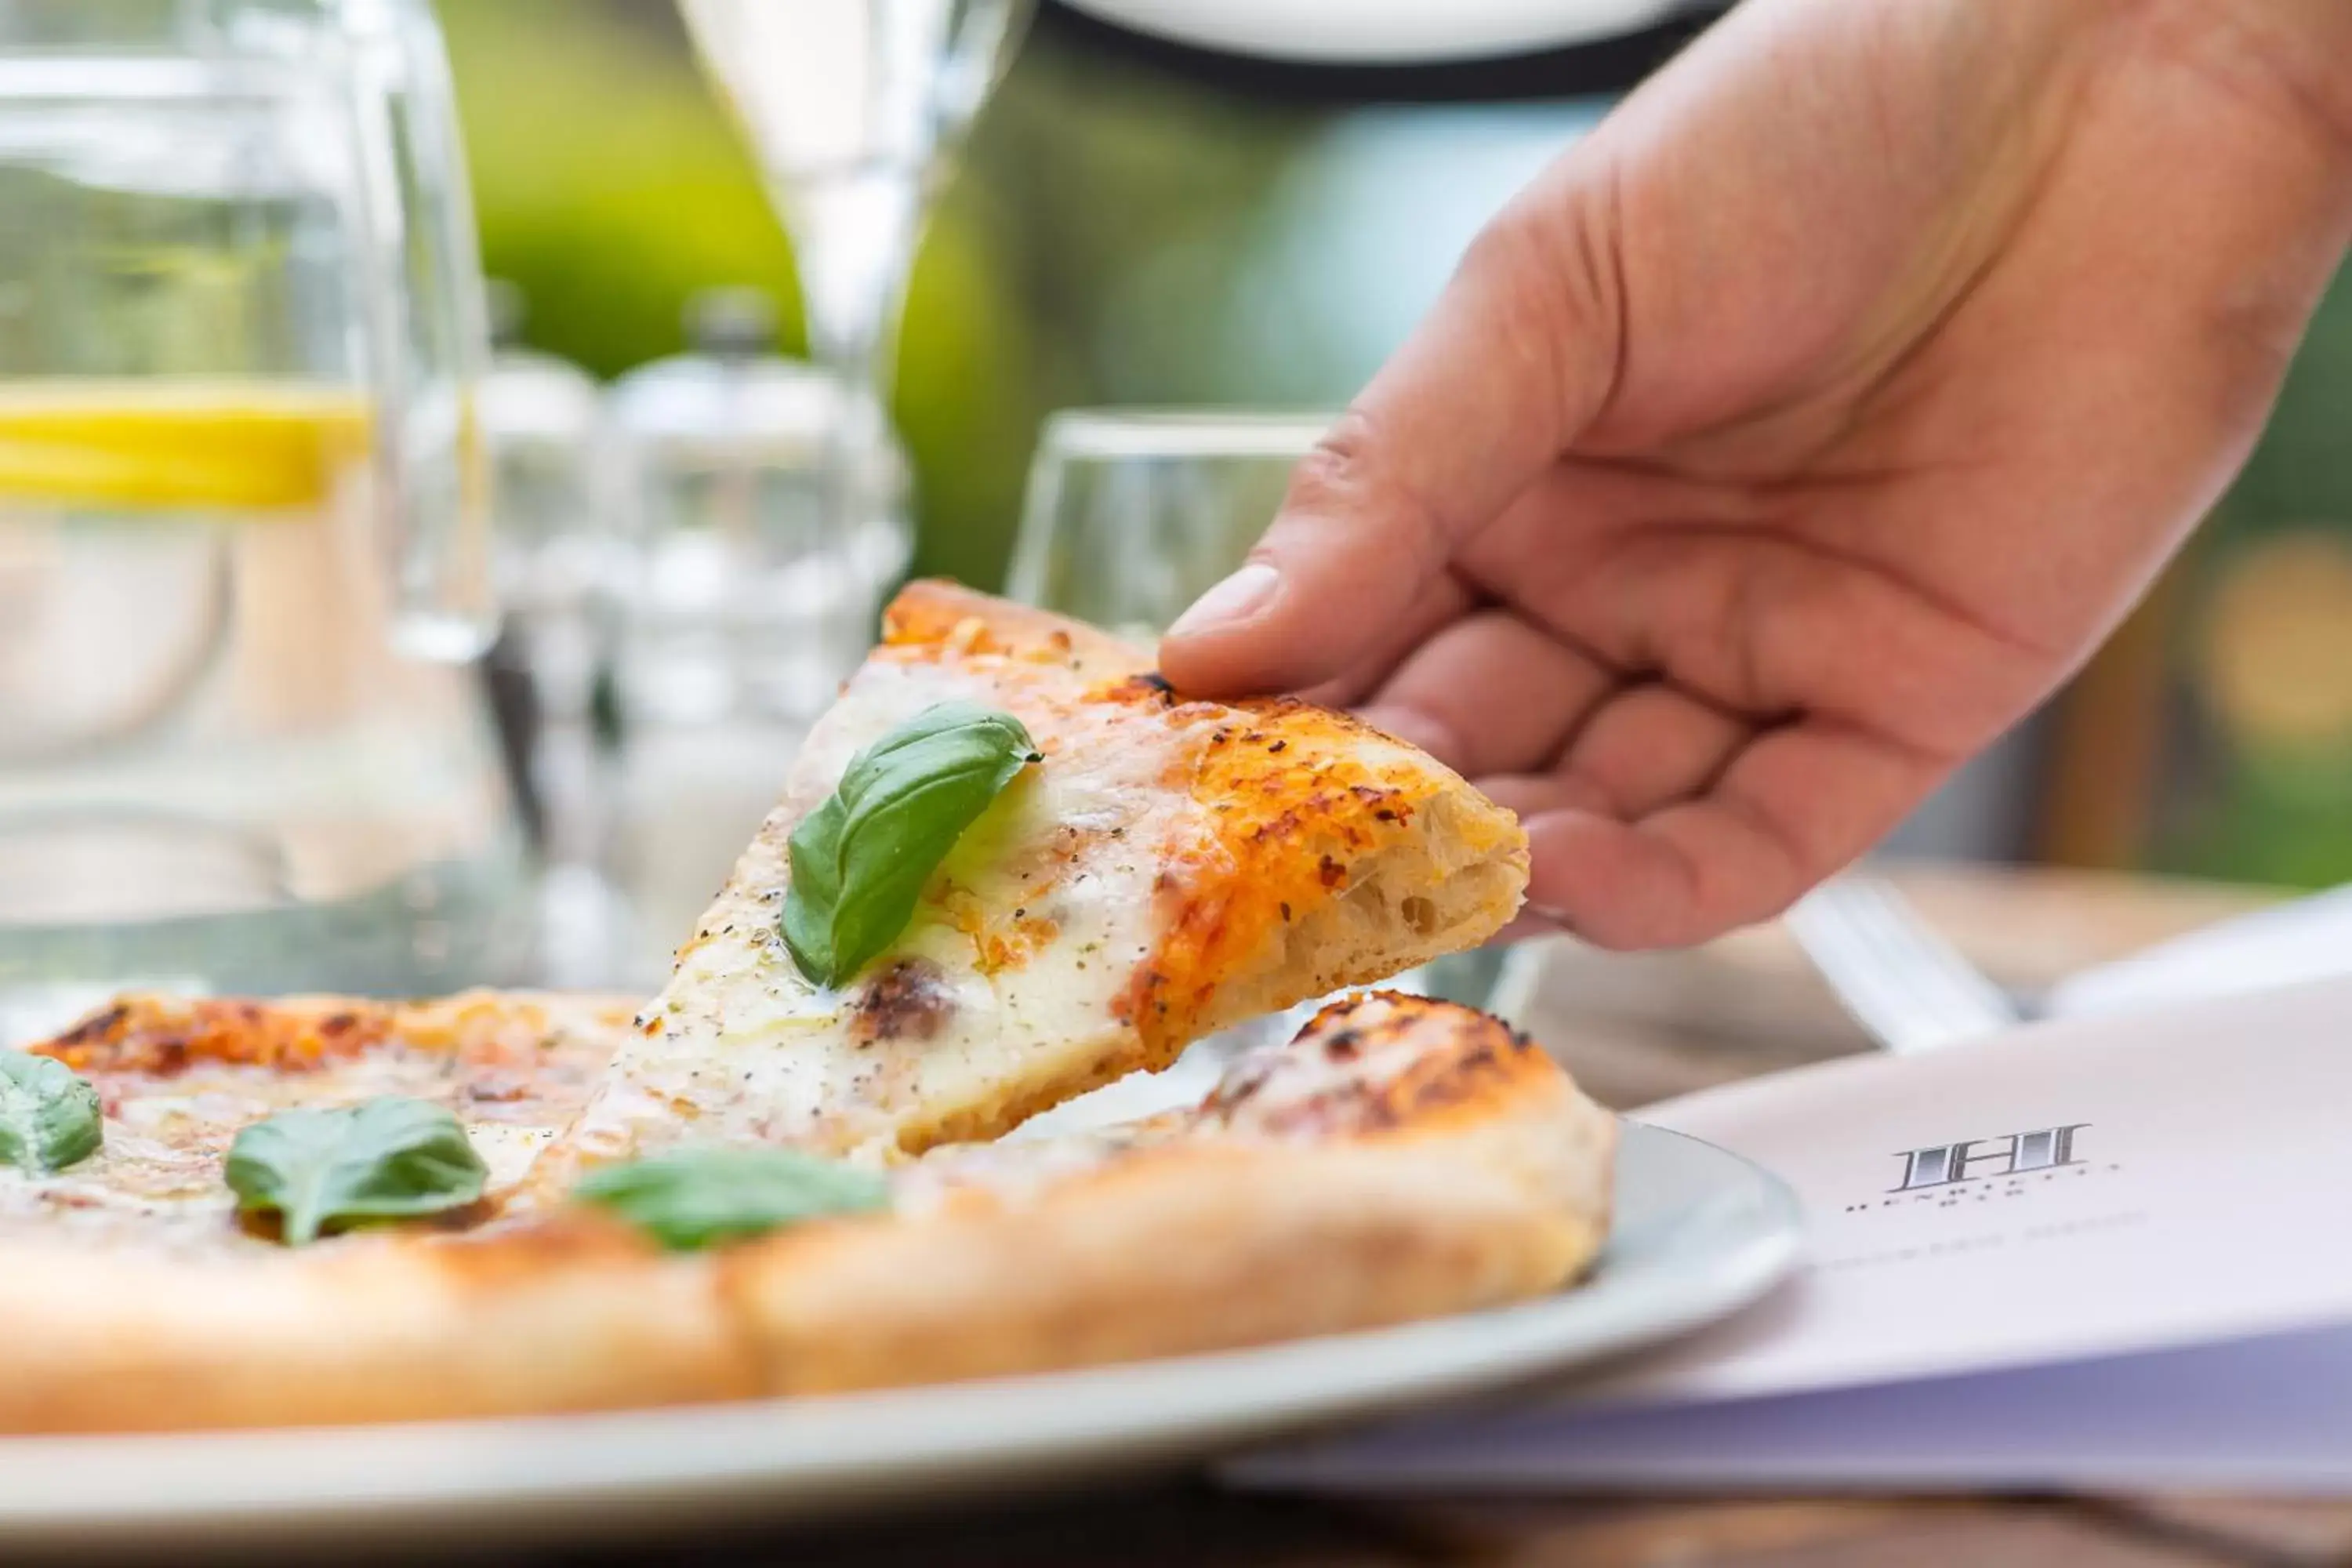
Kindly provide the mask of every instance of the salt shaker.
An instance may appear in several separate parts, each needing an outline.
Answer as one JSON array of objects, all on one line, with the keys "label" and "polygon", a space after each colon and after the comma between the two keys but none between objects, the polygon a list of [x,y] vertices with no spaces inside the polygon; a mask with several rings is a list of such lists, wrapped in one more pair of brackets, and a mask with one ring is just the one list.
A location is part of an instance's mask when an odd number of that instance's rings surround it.
[{"label": "salt shaker", "polygon": [[522,795],[538,837],[543,864],[541,906],[541,979],[554,984],[601,985],[615,916],[601,869],[609,826],[609,763],[597,731],[595,694],[608,655],[608,610],[618,568],[604,462],[603,390],[575,363],[523,345],[524,299],[512,285],[494,281],[488,289],[493,353],[477,399],[492,481],[494,573],[508,622],[493,667],[511,675],[499,705],[517,752]]},{"label": "salt shaker", "polygon": [[[880,526],[842,531],[826,504],[827,466],[840,419],[879,417],[877,410],[852,408],[831,375],[775,353],[773,307],[759,293],[730,289],[699,295],[688,307],[689,351],[621,377],[611,399],[628,590],[615,601],[614,687],[621,750],[613,873],[633,905],[647,967],[666,955],[652,941],[684,936],[775,800],[800,742],[871,645],[882,596],[902,562],[874,546]],[[884,506],[869,522],[902,531],[905,463],[895,446],[883,445],[863,487]]]}]

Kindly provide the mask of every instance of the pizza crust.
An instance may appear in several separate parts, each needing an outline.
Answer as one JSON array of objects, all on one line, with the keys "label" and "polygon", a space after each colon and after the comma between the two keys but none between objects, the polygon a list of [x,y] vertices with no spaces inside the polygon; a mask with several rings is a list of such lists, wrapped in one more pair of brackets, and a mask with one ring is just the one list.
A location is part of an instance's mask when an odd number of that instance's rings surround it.
[{"label": "pizza crust", "polygon": [[1591,1105],[1535,1090],[1506,1120],[1455,1130],[1333,1145],[1170,1145],[1055,1191],[1033,1206],[970,1205],[881,1227],[814,1229],[729,1259],[729,1288],[752,1325],[765,1384],[777,1393],[822,1393],[1039,1372],[1244,1347],[1486,1308],[1535,1296],[1576,1279],[1596,1256],[1606,1231],[1613,1122]]},{"label": "pizza crust", "polygon": [[585,1228],[535,1235],[509,1234],[434,1243],[383,1237],[333,1245],[308,1253],[192,1259],[163,1254],[43,1247],[10,1240],[0,1253],[0,1342],[15,1347],[0,1377],[0,1431],[137,1431],[526,1415],[738,1397],[760,1391],[748,1355],[695,1260],[657,1257],[633,1237]]}]

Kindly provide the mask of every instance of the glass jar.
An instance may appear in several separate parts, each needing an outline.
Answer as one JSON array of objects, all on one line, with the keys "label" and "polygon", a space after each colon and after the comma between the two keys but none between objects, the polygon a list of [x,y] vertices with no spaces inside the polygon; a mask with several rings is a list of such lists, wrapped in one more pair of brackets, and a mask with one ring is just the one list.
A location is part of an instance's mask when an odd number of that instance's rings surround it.
[{"label": "glass jar", "polygon": [[422,0],[0,0],[0,984],[19,1018],[107,988],[431,990],[502,975],[526,945],[521,842],[473,666],[495,628],[475,395],[485,346],[471,219],[438,35]]}]

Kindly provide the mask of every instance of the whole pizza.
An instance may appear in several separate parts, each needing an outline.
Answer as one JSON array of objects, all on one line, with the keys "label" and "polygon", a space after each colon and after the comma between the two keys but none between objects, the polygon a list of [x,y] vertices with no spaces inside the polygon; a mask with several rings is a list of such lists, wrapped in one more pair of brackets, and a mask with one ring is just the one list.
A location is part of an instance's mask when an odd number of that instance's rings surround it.
[{"label": "whole pizza", "polygon": [[1535,1045],[1478,1012],[1399,994],[1359,993],[1322,1009],[1295,1038],[1240,1053],[1198,1105],[1098,1131],[1032,1136],[1026,1120],[1234,1024],[1365,984],[1492,936],[1517,910],[1527,870],[1517,824],[1433,760],[1345,716],[1282,699],[1221,705],[1173,691],[1138,650],[1087,627],[940,584],[916,584],[890,607],[884,639],[808,740],[783,795],[651,1001],[489,992],[425,1002],[128,996],[0,1065],[0,1431],[161,1429],[536,1413],[864,1388],[1030,1372],[1256,1344],[1505,1303],[1562,1287],[1589,1267],[1607,1229],[1614,1126]]}]

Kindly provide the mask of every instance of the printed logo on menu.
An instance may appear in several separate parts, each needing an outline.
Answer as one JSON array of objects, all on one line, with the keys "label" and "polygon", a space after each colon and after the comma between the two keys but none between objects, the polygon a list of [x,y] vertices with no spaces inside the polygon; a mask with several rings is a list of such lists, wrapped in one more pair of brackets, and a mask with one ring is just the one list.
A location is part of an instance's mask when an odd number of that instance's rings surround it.
[{"label": "printed logo on menu", "polygon": [[1997,1138],[1969,1140],[1901,1152],[1902,1180],[1888,1192],[1902,1193],[2001,1177],[2010,1177],[2086,1163],[2075,1152],[2077,1135],[2092,1124],[2076,1123],[2011,1133]]},{"label": "printed logo on menu", "polygon": [[1848,1213],[1924,1205],[1950,1209],[1968,1200],[1970,1206],[2005,1197],[2021,1197],[2063,1180],[2120,1170],[2118,1163],[2094,1159],[2093,1123],[2075,1122],[1957,1141],[1895,1152],[1898,1180],[1874,1199],[1845,1205]]}]

